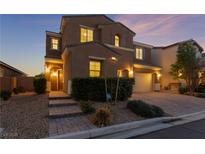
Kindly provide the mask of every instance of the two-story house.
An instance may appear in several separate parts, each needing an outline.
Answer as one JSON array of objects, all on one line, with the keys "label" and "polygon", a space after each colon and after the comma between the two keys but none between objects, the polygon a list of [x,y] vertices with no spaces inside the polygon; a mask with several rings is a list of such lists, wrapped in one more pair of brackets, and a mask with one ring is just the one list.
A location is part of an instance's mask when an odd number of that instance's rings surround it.
[{"label": "two-story house", "polygon": [[114,77],[118,76],[123,77],[134,77],[135,79],[134,92],[146,92],[154,90],[160,90],[160,84],[162,79],[161,75],[162,67],[163,69],[162,63],[157,63],[152,57],[154,46],[138,42],[134,42],[133,39],[135,32],[119,22],[116,22],[104,15],[83,15],[79,16],[63,16],[61,21],[60,32],[58,33],[47,31],[46,34],[46,45],[45,68],[45,72],[48,83],[47,84],[48,90],[54,91],[58,91],[62,90],[70,94],[71,90],[71,82],[73,78],[80,77]]}]

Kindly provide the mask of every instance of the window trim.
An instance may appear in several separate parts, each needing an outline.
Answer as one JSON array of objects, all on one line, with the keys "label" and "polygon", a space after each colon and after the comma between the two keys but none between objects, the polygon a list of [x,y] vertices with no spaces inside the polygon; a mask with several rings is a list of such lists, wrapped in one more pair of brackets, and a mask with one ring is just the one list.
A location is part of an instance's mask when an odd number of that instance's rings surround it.
[{"label": "window trim", "polygon": [[[144,52],[145,54],[144,49],[145,48],[138,47],[136,47],[135,52],[135,58],[138,60],[144,60],[145,57]],[[141,51],[141,57],[143,58],[140,58],[140,54],[138,52],[138,57],[137,54],[137,48],[139,52],[140,51]]]},{"label": "window trim", "polygon": [[[101,77],[102,73],[102,61],[94,59],[90,59],[89,62],[89,77]],[[100,70],[96,70],[90,69],[90,63],[93,62],[99,62],[100,64]],[[91,71],[95,72],[99,72],[99,76],[91,76],[90,73]]]}]

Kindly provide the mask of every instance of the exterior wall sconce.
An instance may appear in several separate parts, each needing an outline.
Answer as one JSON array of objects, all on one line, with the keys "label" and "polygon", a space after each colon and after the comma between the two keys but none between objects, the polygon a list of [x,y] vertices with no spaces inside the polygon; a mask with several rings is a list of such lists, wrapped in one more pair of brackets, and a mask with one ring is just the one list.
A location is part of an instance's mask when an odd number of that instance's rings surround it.
[{"label": "exterior wall sconce", "polygon": [[115,57],[111,57],[111,60],[116,61],[117,61],[117,58]]},{"label": "exterior wall sconce", "polygon": [[132,78],[133,76],[133,70],[130,70],[129,73],[129,77]]}]

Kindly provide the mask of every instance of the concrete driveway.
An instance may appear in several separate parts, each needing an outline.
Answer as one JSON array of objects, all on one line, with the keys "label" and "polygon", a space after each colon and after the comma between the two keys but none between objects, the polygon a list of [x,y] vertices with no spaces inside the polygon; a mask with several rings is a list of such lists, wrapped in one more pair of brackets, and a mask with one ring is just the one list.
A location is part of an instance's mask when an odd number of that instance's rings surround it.
[{"label": "concrete driveway", "polygon": [[182,95],[178,94],[165,93],[157,92],[153,92],[149,93],[135,93],[133,94],[131,99],[142,100],[150,104],[156,105],[160,107],[167,113],[173,116],[177,116],[181,115],[188,114],[196,112],[205,111],[205,98],[199,98],[191,96]]}]

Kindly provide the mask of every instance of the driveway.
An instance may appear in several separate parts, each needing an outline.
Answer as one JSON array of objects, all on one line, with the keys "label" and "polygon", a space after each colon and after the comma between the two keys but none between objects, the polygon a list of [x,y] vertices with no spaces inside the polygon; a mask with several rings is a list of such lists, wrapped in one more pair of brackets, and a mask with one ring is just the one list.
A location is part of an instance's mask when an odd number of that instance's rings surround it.
[{"label": "driveway", "polygon": [[171,115],[174,116],[178,116],[186,114],[188,114],[196,112],[205,111],[205,98],[199,98],[191,96],[176,94],[166,93],[156,92],[153,92],[149,93],[137,93],[133,94],[131,99],[142,100],[150,104],[156,105],[162,108],[166,113]]}]

